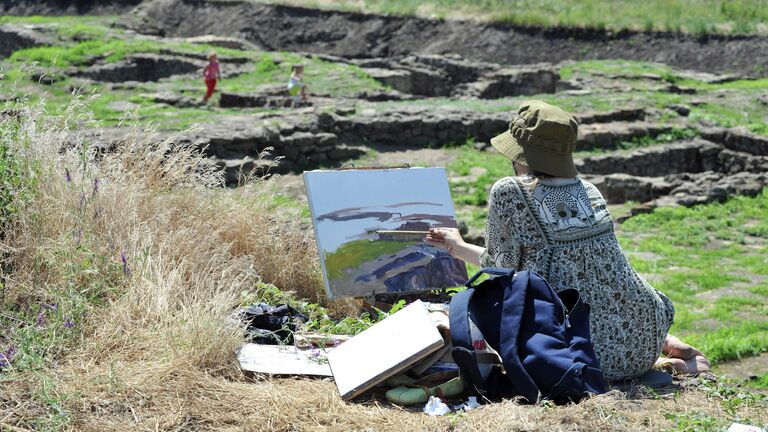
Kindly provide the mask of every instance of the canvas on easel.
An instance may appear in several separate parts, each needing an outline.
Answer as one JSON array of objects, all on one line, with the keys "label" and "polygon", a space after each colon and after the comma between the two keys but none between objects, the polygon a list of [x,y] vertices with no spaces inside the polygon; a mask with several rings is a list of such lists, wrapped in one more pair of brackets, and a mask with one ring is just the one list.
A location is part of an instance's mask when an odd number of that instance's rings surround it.
[{"label": "canvas on easel", "polygon": [[303,174],[327,291],[329,298],[351,296],[360,297],[383,293],[414,292],[459,286],[467,280],[465,263],[450,256],[446,250],[426,244],[424,240],[427,231],[434,227],[458,227],[444,168],[408,168],[404,169],[362,169],[309,171]]}]

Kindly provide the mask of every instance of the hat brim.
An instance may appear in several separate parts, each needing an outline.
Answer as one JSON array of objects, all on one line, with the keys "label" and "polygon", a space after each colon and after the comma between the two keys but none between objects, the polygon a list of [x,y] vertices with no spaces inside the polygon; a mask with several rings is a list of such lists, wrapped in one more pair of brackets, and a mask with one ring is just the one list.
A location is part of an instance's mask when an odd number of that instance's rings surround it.
[{"label": "hat brim", "polygon": [[517,140],[508,130],[490,139],[490,142],[493,147],[503,155],[512,161],[520,161],[524,160],[524,150]]},{"label": "hat brim", "polygon": [[531,170],[541,172],[556,177],[576,177],[578,174],[571,154],[565,154],[552,152],[533,146],[522,146],[508,130],[490,140],[492,146],[498,151],[513,162],[524,162]]}]

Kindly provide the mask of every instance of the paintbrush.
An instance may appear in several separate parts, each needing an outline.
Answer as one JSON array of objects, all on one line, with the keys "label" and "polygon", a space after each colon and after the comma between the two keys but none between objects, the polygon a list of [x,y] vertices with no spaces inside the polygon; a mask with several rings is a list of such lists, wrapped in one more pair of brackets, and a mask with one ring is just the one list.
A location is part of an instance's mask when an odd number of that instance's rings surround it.
[{"label": "paintbrush", "polygon": [[368,232],[371,234],[375,234],[378,236],[378,240],[388,240],[390,239],[398,241],[418,241],[423,240],[426,235],[430,232],[426,230],[422,231],[410,230],[372,230]]}]

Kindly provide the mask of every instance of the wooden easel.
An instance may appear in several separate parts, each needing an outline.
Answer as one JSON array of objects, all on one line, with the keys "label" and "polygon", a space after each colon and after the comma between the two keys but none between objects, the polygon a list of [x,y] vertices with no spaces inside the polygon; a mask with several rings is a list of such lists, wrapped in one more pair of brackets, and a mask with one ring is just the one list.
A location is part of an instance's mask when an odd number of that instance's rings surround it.
[{"label": "wooden easel", "polygon": [[340,171],[349,170],[363,170],[386,169],[407,169],[411,168],[410,163],[405,163],[401,165],[383,166],[363,166],[357,167],[351,162],[342,165],[334,170]]}]

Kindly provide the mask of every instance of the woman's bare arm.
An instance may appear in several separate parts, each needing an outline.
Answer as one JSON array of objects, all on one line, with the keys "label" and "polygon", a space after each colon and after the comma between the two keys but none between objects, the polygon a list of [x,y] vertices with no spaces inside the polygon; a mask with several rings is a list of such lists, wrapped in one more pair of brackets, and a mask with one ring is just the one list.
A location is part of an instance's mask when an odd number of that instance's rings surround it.
[{"label": "woman's bare arm", "polygon": [[480,266],[481,265],[480,258],[485,249],[479,246],[465,242],[461,236],[458,229],[454,228],[432,228],[426,238],[426,242],[431,245],[447,249],[450,255],[465,262]]}]

